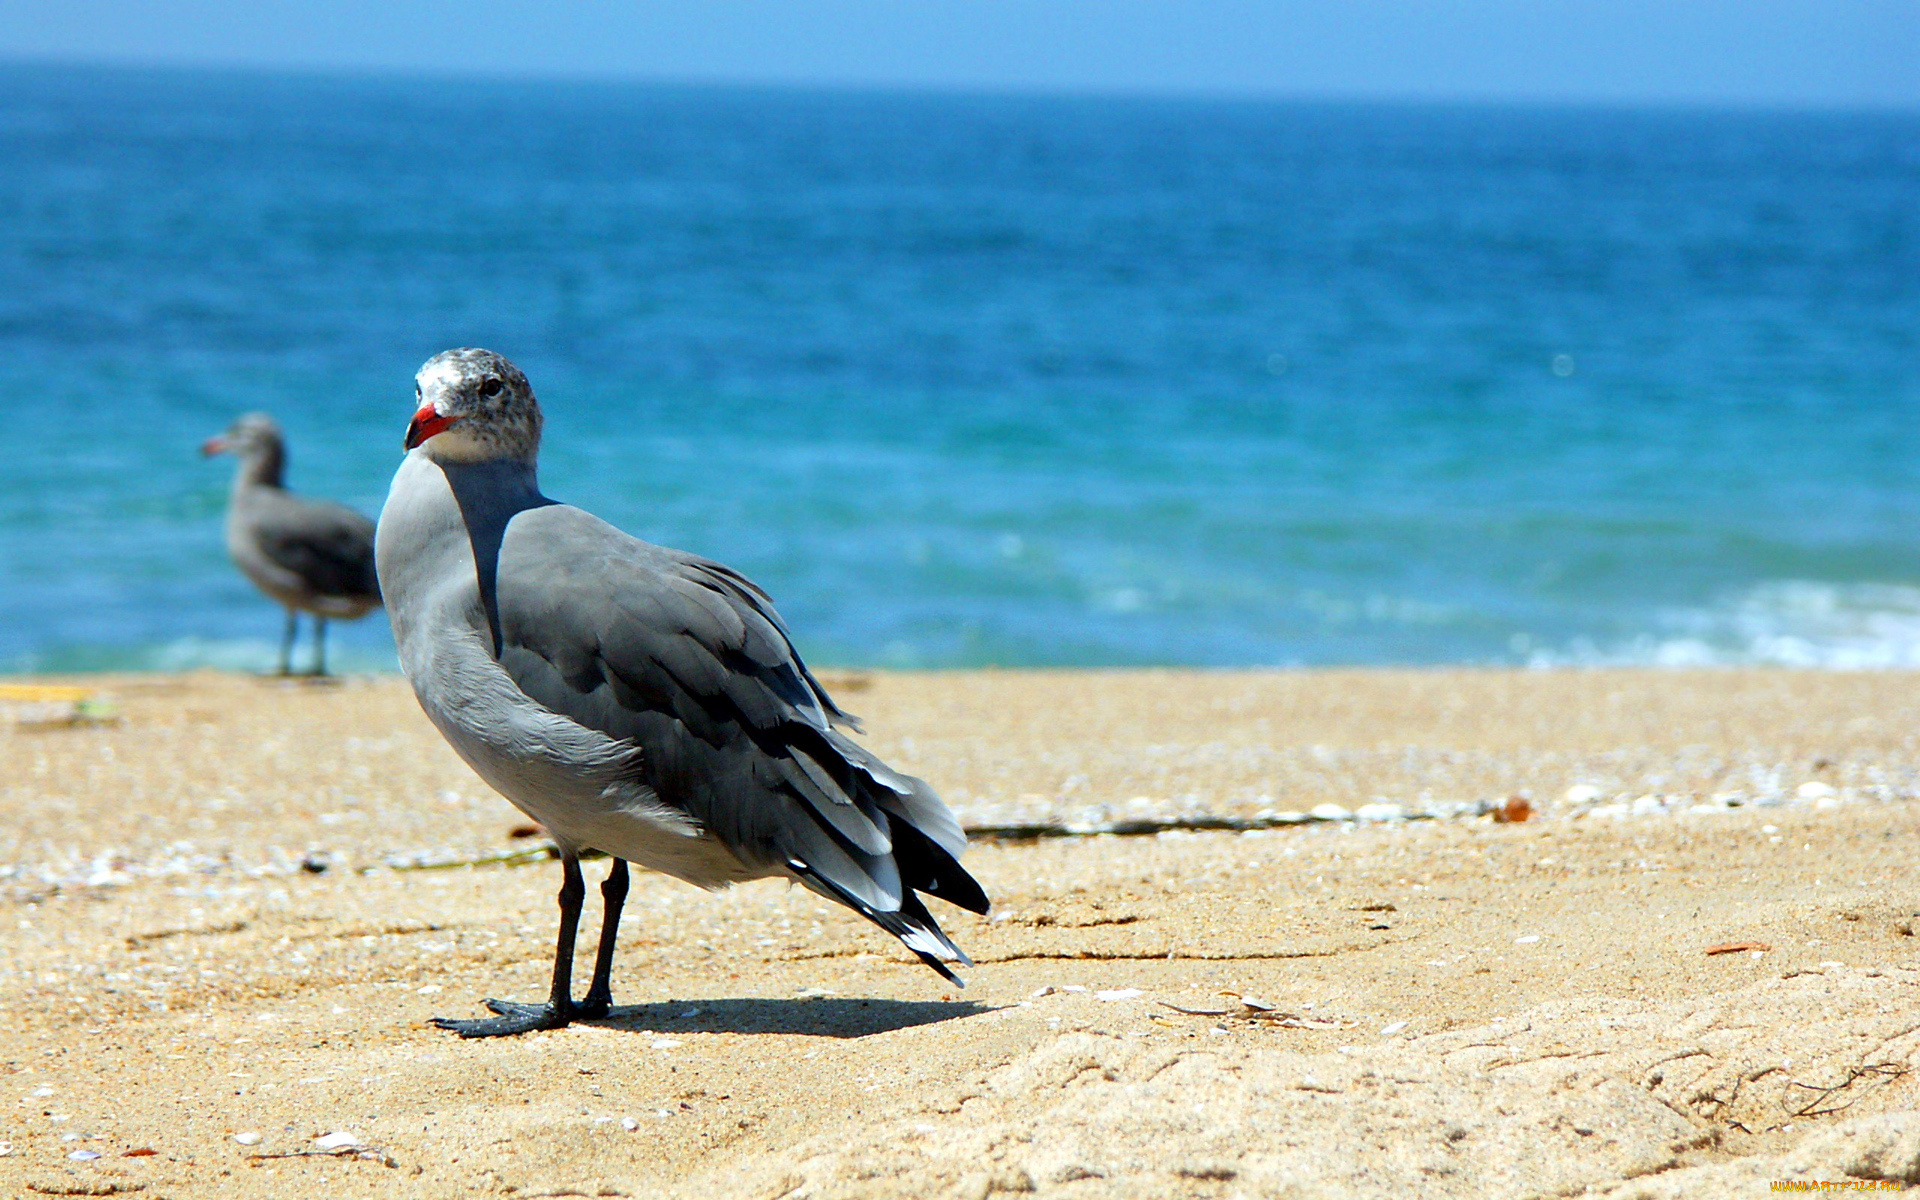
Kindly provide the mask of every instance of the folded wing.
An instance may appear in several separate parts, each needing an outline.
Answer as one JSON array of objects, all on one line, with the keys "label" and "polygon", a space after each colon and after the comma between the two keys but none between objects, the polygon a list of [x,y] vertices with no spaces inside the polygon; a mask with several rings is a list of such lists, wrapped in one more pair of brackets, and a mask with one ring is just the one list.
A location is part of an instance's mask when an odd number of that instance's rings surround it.
[{"label": "folded wing", "polygon": [[501,634],[500,663],[528,696],[574,721],[636,746],[641,781],[750,863],[785,868],[814,890],[847,904],[894,934],[949,979],[941,960],[968,961],[926,912],[917,891],[984,914],[989,900],[957,861],[966,839],[955,818],[924,781],[893,771],[836,727],[858,727],[806,668],[764,591],[718,563],[639,541],[570,505],[551,505],[515,515],[502,540],[494,587]]},{"label": "folded wing", "polygon": [[362,597],[377,601],[379,588],[374,559],[375,524],[361,513],[333,503],[311,501],[279,491],[255,496],[248,514],[250,531],[261,553],[273,562],[296,575],[317,595],[345,598]]}]

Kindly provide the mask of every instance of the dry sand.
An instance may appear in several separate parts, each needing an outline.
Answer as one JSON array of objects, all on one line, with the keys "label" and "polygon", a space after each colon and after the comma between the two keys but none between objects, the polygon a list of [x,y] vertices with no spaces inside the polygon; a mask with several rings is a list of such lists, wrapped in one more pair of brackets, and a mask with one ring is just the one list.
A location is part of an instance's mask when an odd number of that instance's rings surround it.
[{"label": "dry sand", "polygon": [[520,818],[447,752],[396,679],[308,685],[217,675],[86,680],[115,694],[121,720],[101,727],[0,726],[0,1196],[795,1196],[1328,1197],[1761,1194],[1772,1180],[1920,1180],[1920,904],[1910,870],[1920,805],[1920,677],[1901,674],[1441,672],[876,674],[832,680],[887,758],[934,781],[970,824],[1307,811],[1322,803],[1455,812],[1530,794],[1533,819],[1328,821],[1249,834],[1189,833],[980,844],[967,860],[999,905],[992,918],[940,913],[980,964],[959,993],[851,915],[773,881],[714,896],[643,874],[629,900],[611,1020],[521,1039],[467,1044],[424,1024],[433,1015],[475,1016],[482,995],[542,996],[559,873],[551,863],[402,869],[511,851]]}]

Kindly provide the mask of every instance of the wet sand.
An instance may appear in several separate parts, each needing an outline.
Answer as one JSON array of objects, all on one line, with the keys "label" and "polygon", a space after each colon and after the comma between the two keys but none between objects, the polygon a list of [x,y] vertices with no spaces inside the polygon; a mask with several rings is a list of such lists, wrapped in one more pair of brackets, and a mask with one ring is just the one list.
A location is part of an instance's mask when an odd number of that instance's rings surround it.
[{"label": "wet sand", "polygon": [[[525,1039],[467,1044],[425,1024],[432,1015],[478,1016],[481,996],[541,997],[552,948],[554,864],[456,866],[529,848],[521,817],[453,758],[396,679],[316,685],[210,674],[77,680],[112,695],[113,724],[50,725],[47,705],[0,705],[0,1100],[0,1195],[795,1196],[1717,1196],[1766,1191],[1770,1179],[1920,1178],[1920,959],[1912,865],[1920,805],[1920,676],[1840,673],[1381,671],[840,674],[828,680],[890,762],[933,780],[970,825],[1284,817],[1330,804],[1377,820],[1324,819],[1265,830],[984,842],[967,859],[998,904],[992,917],[938,913],[979,964],[957,991],[854,916],[771,880],[717,896],[642,874],[628,902],[611,1019]],[[1503,824],[1484,814],[1518,795],[1531,819]]]}]

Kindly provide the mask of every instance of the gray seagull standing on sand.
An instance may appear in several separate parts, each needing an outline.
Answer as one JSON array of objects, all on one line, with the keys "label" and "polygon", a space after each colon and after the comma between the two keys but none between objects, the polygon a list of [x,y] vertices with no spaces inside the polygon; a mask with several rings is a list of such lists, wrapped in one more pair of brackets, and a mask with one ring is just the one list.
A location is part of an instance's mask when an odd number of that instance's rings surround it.
[{"label": "gray seagull standing on sand", "polygon": [[290,675],[298,612],[306,611],[315,617],[313,676],[325,676],[325,632],[327,619],[358,619],[381,604],[373,551],[375,524],[361,513],[335,503],[298,497],[284,488],[286,450],[280,427],[266,414],[254,413],[239,418],[226,432],[203,443],[202,454],[232,453],[238,458],[225,525],[227,548],[236,565],[256,586],[288,610],[280,654],[279,674]]},{"label": "gray seagull standing on sand", "polygon": [[[859,728],[803,664],[768,596],[743,576],[715,562],[637,540],[594,516],[541,495],[535,473],[543,417],[525,375],[505,358],[485,350],[460,348],[432,358],[417,374],[417,411],[378,527],[377,562],[401,663],[428,717],[475,772],[554,835],[565,869],[551,994],[544,1006],[487,999],[495,1019],[435,1021],[469,1038],[556,1028],[609,1012],[611,962],[631,861],[711,890],[754,878],[785,876],[854,910],[895,936],[931,968],[958,984],[945,962],[972,963],[938,926],[916,891],[985,914],[989,899],[957,862],[967,842],[960,824],[925,782],[893,771],[836,727]],[[602,889],[606,908],[592,982],[583,1003],[571,999],[572,960],[584,889],[577,856],[591,848],[615,859]]]}]

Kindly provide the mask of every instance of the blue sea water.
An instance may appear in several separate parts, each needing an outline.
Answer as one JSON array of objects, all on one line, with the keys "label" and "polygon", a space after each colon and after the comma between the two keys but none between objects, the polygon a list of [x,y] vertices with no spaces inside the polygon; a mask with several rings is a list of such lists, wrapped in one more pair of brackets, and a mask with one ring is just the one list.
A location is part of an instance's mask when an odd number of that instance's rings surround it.
[{"label": "blue sea water", "polygon": [[[195,450],[238,412],[268,410],[290,431],[292,486],[377,510],[412,406],[411,373],[440,348],[485,344],[526,368],[548,412],[545,487],[645,537],[727,560],[770,589],[813,659],[828,664],[971,665],[1701,662],[1920,667],[1920,115],[1440,107],[859,93],[140,71],[0,66],[0,383],[7,443],[0,478],[0,670],[268,665],[282,618],[225,561],[219,528],[229,466]],[[379,617],[336,631],[345,666],[391,668],[392,643]]]}]

